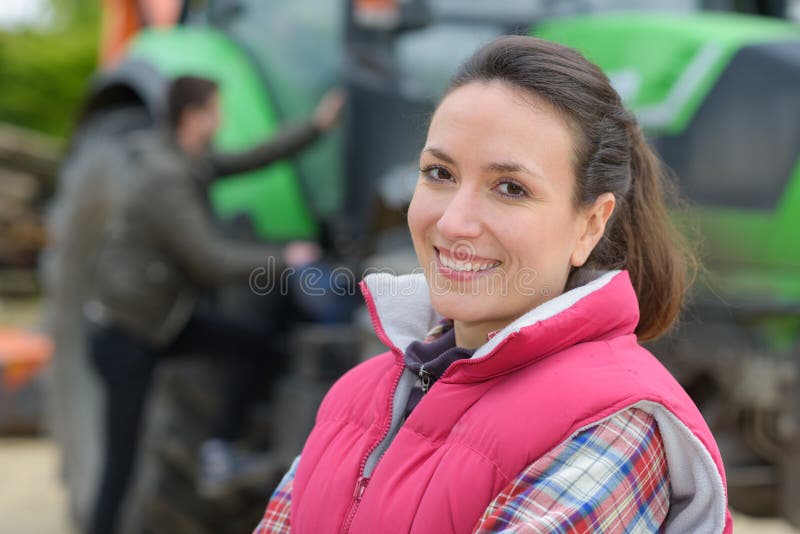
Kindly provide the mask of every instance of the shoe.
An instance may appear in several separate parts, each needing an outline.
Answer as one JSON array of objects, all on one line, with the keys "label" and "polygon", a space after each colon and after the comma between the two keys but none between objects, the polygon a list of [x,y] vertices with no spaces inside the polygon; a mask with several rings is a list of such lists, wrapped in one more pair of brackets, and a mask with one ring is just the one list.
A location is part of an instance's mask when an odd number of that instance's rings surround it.
[{"label": "shoe", "polygon": [[276,475],[281,466],[274,455],[269,453],[254,453],[238,449],[231,443],[223,440],[215,439],[207,441],[201,446],[199,454],[199,470],[197,484],[197,490],[200,496],[207,499],[220,499],[230,495],[243,488],[267,486]]}]

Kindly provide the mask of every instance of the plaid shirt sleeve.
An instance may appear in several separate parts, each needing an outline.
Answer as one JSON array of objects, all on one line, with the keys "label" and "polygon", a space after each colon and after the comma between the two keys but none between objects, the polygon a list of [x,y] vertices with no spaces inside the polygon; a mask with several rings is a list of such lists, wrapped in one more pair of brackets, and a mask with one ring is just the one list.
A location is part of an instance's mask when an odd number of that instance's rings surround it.
[{"label": "plaid shirt sleeve", "polygon": [[291,502],[293,483],[300,456],[298,455],[287,472],[282,479],[273,493],[268,503],[266,511],[264,516],[252,534],[290,534],[290,520]]},{"label": "plaid shirt sleeve", "polygon": [[628,409],[595,426],[583,431],[529,466],[496,497],[477,524],[474,532],[483,533],[598,533],[659,532],[669,509],[670,490],[664,447],[654,417],[639,409]]}]

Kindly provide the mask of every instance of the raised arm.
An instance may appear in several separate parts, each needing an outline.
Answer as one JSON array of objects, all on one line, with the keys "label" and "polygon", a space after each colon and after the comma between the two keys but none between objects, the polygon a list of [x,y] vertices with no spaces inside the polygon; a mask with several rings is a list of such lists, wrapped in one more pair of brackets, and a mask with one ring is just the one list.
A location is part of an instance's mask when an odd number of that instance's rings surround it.
[{"label": "raised arm", "polygon": [[215,152],[209,157],[215,176],[226,176],[254,170],[265,166],[292,155],[317,139],[322,132],[310,121],[284,127],[278,134],[267,141],[249,150],[229,153]]},{"label": "raised arm", "polygon": [[292,155],[310,144],[335,125],[339,117],[345,101],[343,94],[337,90],[332,90],[325,95],[318,105],[312,118],[305,122],[284,127],[278,134],[267,141],[247,151],[235,153],[213,153],[210,158],[215,176],[227,176],[260,168]]}]

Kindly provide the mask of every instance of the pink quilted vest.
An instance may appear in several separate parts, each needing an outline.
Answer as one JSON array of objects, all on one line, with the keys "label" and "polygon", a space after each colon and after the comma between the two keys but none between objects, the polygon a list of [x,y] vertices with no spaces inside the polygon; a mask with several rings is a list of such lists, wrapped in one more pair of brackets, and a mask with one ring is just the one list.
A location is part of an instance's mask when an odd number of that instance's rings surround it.
[{"label": "pink quilted vest", "polygon": [[666,533],[731,533],[732,525],[726,502],[725,477],[719,451],[700,413],[676,381],[652,355],[639,346],[633,332],[638,321],[638,305],[627,272],[614,271],[536,308],[498,333],[469,359],[454,362],[428,392],[405,422],[398,417],[415,377],[403,365],[403,351],[414,339],[420,339],[439,318],[430,307],[427,288],[421,275],[394,277],[383,274],[368,276],[361,285],[378,335],[391,350],[352,369],[333,386],[319,409],[316,424],[305,445],[293,487],[291,524],[293,533],[470,533],[489,504],[523,469],[578,432],[633,405],[655,416],[667,455],[672,495]]}]

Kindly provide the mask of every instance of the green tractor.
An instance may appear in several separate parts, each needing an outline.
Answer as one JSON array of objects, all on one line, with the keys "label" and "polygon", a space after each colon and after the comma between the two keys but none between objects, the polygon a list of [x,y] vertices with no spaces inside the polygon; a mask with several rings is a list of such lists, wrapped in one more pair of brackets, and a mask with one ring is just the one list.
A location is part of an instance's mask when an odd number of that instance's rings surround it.
[{"label": "green tractor", "polygon": [[[145,29],[136,36],[122,65],[97,75],[61,173],[60,191],[52,217],[56,239],[45,264],[56,344],[54,424],[64,452],[65,476],[78,522],[88,514],[97,467],[99,395],[86,362],[80,307],[91,288],[91,260],[115,195],[114,166],[130,131],[157,126],[163,118],[165,80],[185,72],[208,76],[221,82],[225,120],[217,141],[220,148],[245,148],[276,129],[280,123],[307,115],[326,88],[342,83],[350,96],[343,130],[294,160],[217,184],[211,199],[224,230],[266,240],[320,239],[330,263],[361,272],[368,267],[407,271],[416,265],[403,215],[416,180],[416,161],[430,113],[456,66],[483,42],[506,33],[528,33],[576,47],[605,70],[676,177],[689,206],[674,213],[697,243],[705,266],[695,284],[691,306],[677,330],[653,348],[696,400],[718,439],[727,467],[731,505],[747,513],[781,515],[800,527],[800,257],[800,67],[800,26],[781,20],[733,14],[698,13],[690,6],[678,13],[594,13],[591,2],[542,3],[508,2],[500,9],[470,0],[323,3],[310,0],[195,1],[184,23],[169,29]],[[127,507],[127,532],[239,532],[253,529],[272,488],[271,481],[221,502],[204,501],[193,492],[194,454],[214,405],[216,367],[196,361],[171,365],[161,373],[146,432],[141,471]],[[344,355],[377,353],[376,340],[361,339],[363,316],[358,310],[349,325],[305,325],[286,335],[294,356],[291,369],[255,423],[254,440],[290,456],[299,452],[319,401],[333,379],[357,361]],[[232,288],[217,295],[216,305],[268,321],[282,312],[247,288]]]}]

